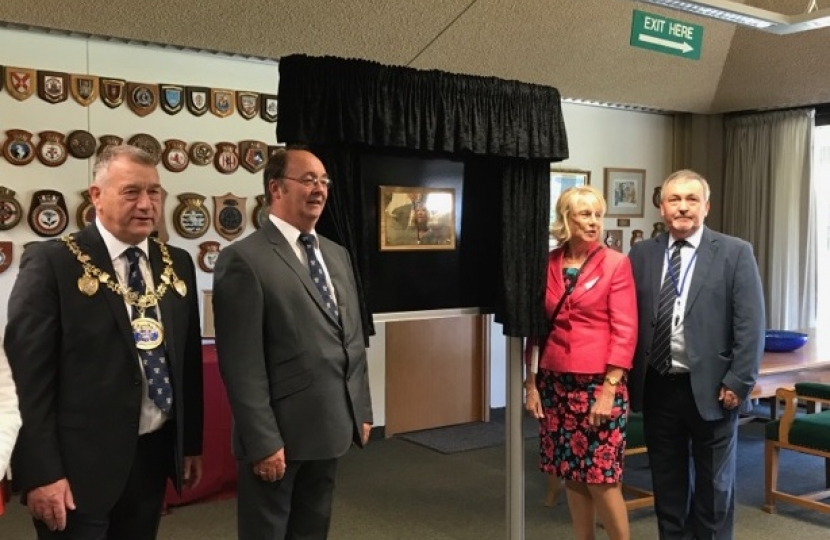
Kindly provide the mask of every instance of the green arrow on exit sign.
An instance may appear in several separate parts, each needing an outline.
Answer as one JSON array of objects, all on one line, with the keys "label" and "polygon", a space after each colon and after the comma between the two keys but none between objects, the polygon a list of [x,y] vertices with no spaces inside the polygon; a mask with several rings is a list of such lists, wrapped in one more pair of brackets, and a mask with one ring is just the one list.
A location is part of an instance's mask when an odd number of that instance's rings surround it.
[{"label": "green arrow on exit sign", "polygon": [[630,45],[637,47],[695,60],[699,60],[701,55],[703,32],[702,26],[673,19],[637,10],[634,9],[631,30]]}]

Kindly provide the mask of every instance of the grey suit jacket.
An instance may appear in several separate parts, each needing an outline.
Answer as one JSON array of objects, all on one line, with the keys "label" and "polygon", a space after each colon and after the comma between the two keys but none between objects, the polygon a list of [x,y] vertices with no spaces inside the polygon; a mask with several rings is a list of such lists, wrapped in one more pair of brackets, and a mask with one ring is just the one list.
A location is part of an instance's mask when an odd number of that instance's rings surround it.
[{"label": "grey suit jacket", "polygon": [[331,459],[343,455],[353,442],[359,444],[363,422],[372,422],[372,415],[366,356],[358,300],[351,262],[346,249],[320,236],[320,249],[334,287],[342,323],[334,319],[326,309],[309,273],[285,238],[269,220],[260,230],[222,250],[215,267],[213,301],[218,362],[227,391],[234,419],[233,447],[236,458],[254,463],[284,447],[287,460]]},{"label": "grey suit jacket", "polygon": [[[726,413],[718,399],[720,389],[723,384],[745,401],[755,385],[764,346],[765,319],[762,287],[751,245],[740,239],[716,232],[704,227],[684,314],[684,336],[690,364],[692,389],[699,412],[704,419],[713,420],[724,418]],[[642,409],[644,380],[652,345],[668,237],[667,233],[633,245],[630,254],[636,287],[639,319],[638,343],[629,385],[631,405],[636,412]]]}]

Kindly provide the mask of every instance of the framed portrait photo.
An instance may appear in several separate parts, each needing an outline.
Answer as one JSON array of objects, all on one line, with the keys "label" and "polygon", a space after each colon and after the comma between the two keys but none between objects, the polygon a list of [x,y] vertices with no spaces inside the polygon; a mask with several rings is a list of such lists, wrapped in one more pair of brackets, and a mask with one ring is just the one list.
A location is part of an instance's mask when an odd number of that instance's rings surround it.
[{"label": "framed portrait photo", "polygon": [[448,250],[454,250],[456,246],[455,189],[390,186],[379,186],[379,251]]},{"label": "framed portrait photo", "polygon": [[556,204],[561,194],[569,188],[590,185],[590,171],[571,169],[561,169],[551,168],[550,175],[550,214],[549,223],[552,224],[555,219],[555,212]]},{"label": "framed portrait photo", "polygon": [[643,217],[644,213],[645,190],[645,177],[646,171],[642,169],[616,168],[604,168],[604,195],[607,205],[607,212],[605,217]]}]

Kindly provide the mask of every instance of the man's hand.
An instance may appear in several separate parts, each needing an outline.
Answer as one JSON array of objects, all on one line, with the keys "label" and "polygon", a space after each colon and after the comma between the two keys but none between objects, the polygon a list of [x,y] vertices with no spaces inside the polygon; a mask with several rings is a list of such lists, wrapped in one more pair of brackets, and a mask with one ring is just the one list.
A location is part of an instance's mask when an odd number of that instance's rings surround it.
[{"label": "man's hand", "polygon": [[253,473],[259,477],[262,481],[273,482],[282,479],[286,471],[286,465],[284,448],[281,448],[275,453],[263,460],[254,464],[253,469]]},{"label": "man's hand", "polygon": [[53,483],[35,488],[27,493],[27,505],[32,516],[36,519],[43,521],[51,531],[59,530],[63,532],[67,523],[67,510],[75,510],[75,502],[68,481],[64,478]]},{"label": "man's hand", "polygon": [[203,468],[202,456],[185,456],[184,460],[183,481],[184,486],[192,489],[199,485],[202,478]]},{"label": "man's hand", "polygon": [[725,386],[722,386],[720,390],[719,396],[719,400],[722,404],[725,409],[730,410],[734,409],[741,404],[741,399],[731,390]]},{"label": "man's hand", "polygon": [[371,432],[372,426],[372,424],[368,423],[363,423],[362,428],[362,443],[364,446],[368,443]]}]

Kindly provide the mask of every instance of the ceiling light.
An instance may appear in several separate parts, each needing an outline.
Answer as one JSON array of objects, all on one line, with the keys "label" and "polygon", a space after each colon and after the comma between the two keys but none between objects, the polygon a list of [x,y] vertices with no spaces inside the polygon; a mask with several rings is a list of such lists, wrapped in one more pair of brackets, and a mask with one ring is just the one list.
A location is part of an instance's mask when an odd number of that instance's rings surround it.
[{"label": "ceiling light", "polygon": [[830,9],[819,10],[800,15],[790,16],[728,0],[638,0],[642,2],[692,14],[778,34],[790,34],[830,26]]}]

